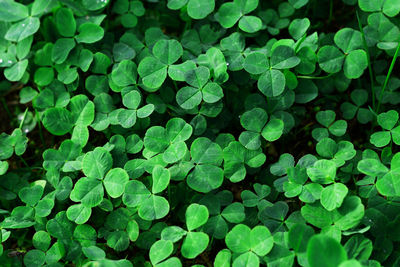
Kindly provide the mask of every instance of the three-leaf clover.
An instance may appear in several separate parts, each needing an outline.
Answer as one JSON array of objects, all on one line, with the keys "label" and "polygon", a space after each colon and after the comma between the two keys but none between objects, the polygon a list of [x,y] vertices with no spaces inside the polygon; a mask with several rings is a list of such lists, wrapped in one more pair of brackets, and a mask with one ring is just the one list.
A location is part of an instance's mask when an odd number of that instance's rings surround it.
[{"label": "three-leaf clover", "polygon": [[140,61],[138,68],[138,72],[140,76],[145,87],[152,91],[156,90],[162,85],[166,78],[169,67],[174,63],[179,60],[183,53],[183,50],[181,45],[178,41],[174,40],[169,40],[161,39],[154,44],[152,51],[152,55],[147,57]]},{"label": "three-leaf clover", "polygon": [[241,116],[240,121],[242,125],[246,130],[240,134],[239,138],[240,144],[241,142],[245,148],[252,150],[257,150],[261,145],[261,136],[266,140],[270,142],[275,141],[279,139],[283,132],[284,124],[282,120],[274,118],[271,118],[268,122],[268,114],[264,109],[260,108],[254,108],[248,111],[247,111]]},{"label": "three-leaf clover", "polygon": [[200,104],[202,100],[207,103],[214,103],[218,101],[223,97],[223,93],[222,89],[218,84],[213,82],[209,82],[210,72],[207,67],[201,66],[193,70],[190,70],[185,73],[185,81],[192,86],[186,86],[182,88],[177,92],[176,97],[177,102],[182,108],[187,109],[192,109],[196,107]]},{"label": "three-leaf clover", "polygon": [[221,5],[217,13],[216,12],[216,17],[221,26],[225,28],[232,28],[239,20],[239,28],[244,31],[249,33],[253,33],[259,31],[262,27],[262,22],[260,18],[256,16],[246,15],[255,10],[259,4],[259,0],[235,0],[232,2],[227,2]]},{"label": "three-leaf clover", "polygon": [[273,238],[270,232],[267,227],[259,225],[254,227],[253,229],[243,224],[238,224],[233,227],[231,231],[226,235],[225,242],[228,248],[233,252],[240,254],[233,262],[233,266],[242,266],[244,265],[259,266],[259,257],[263,257],[270,252],[274,245]]},{"label": "three-leaf clover", "polygon": [[383,147],[389,144],[392,139],[396,145],[400,145],[400,126],[395,127],[398,121],[399,117],[398,111],[393,110],[389,110],[388,112],[384,112],[378,115],[377,120],[378,124],[382,127],[383,131],[379,131],[374,133],[370,136],[370,142],[377,147]]},{"label": "three-leaf clover", "polygon": [[167,200],[164,197],[156,195],[164,191],[168,186],[170,181],[171,175],[168,169],[166,169],[160,165],[156,165],[152,171],[152,188],[150,192],[145,185],[141,182],[137,180],[129,181],[126,185],[123,193],[122,200],[125,205],[129,207],[138,207],[138,214],[142,219],[150,221],[163,218],[167,215],[170,209],[170,206]]}]

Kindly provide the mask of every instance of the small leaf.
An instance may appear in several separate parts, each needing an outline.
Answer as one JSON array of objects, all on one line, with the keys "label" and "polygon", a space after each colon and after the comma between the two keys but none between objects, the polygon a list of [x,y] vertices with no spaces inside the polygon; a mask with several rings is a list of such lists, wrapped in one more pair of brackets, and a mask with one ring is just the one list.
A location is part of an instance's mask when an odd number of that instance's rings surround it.
[{"label": "small leaf", "polygon": [[203,205],[195,204],[191,204],[186,210],[185,216],[186,220],[187,229],[190,231],[194,230],[205,224],[208,220],[209,214],[207,207]]},{"label": "small leaf", "polygon": [[332,267],[339,266],[341,262],[347,260],[347,256],[346,252],[342,246],[336,240],[331,237],[320,234],[312,237],[308,243],[307,250],[307,256],[310,267],[316,267],[323,266]]},{"label": "small leaf", "polygon": [[348,192],[348,189],[344,184],[340,183],[335,183],[323,189],[321,193],[321,203],[323,207],[329,211],[331,211],[341,206],[342,203]]},{"label": "small leaf", "polygon": [[126,183],[129,181],[129,177],[127,173],[124,169],[118,168],[114,168],[109,171],[106,175],[104,179],[104,186],[109,196],[113,197],[111,198],[116,198],[120,197],[123,193],[125,188]]},{"label": "small leaf", "polygon": [[159,240],[153,244],[150,249],[149,254],[150,260],[153,265],[155,265],[159,263],[167,258],[172,254],[173,250],[173,244],[171,241],[167,240]]},{"label": "small leaf", "polygon": [[182,244],[181,252],[183,257],[187,258],[188,259],[193,259],[197,257],[199,255],[207,248],[209,241],[209,236],[206,234],[202,232],[188,232]]},{"label": "small leaf", "polygon": [[101,27],[93,23],[87,22],[88,23],[81,24],[78,29],[79,34],[75,37],[78,43],[94,43],[102,39],[104,35],[104,29]]},{"label": "small leaf", "polygon": [[152,189],[152,193],[155,194],[159,193],[166,189],[168,187],[170,180],[171,174],[170,176],[170,171],[167,169],[166,169],[159,165],[157,165],[153,168],[152,175],[153,182]]}]

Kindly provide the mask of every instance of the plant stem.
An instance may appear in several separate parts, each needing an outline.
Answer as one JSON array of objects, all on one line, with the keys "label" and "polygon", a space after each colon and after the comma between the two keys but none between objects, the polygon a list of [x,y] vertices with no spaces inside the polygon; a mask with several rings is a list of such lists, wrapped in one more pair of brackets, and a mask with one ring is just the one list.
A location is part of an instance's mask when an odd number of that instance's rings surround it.
[{"label": "plant stem", "polygon": [[4,97],[1,97],[1,101],[5,110],[10,118],[10,119],[12,118],[12,114],[9,109],[5,100]]},{"label": "plant stem", "polygon": [[27,168],[30,168],[26,161],[24,160],[22,156],[19,156],[19,157],[23,163]]},{"label": "plant stem", "polygon": [[330,73],[329,75],[323,76],[300,76],[302,75],[298,76],[297,77],[297,78],[304,79],[313,79],[320,80],[328,78],[334,75],[334,73]]},{"label": "plant stem", "polygon": [[19,126],[19,129],[21,129],[24,123],[28,110],[28,109],[27,107],[25,111],[22,119]]},{"label": "plant stem", "polygon": [[333,16],[333,0],[330,0],[330,3],[329,16],[328,22],[329,24],[332,20]]},{"label": "plant stem", "polygon": [[367,55],[367,59],[369,72],[371,88],[372,100],[372,106],[375,111],[376,99],[376,98],[374,90],[374,75],[372,70],[371,59],[365,36],[365,34],[362,27],[361,21],[359,17],[358,11],[356,9],[356,15],[360,32],[361,32],[363,41],[364,49],[366,51]]},{"label": "plant stem", "polygon": [[400,51],[400,41],[397,47],[396,51],[394,55],[390,66],[384,84],[380,93],[378,104],[377,108],[376,113],[379,114],[379,110],[381,103],[383,95],[384,92],[386,88],[390,78],[390,76],[393,70],[395,63]]},{"label": "plant stem", "polygon": [[35,108],[35,113],[38,125],[39,131],[39,135],[43,145],[44,143],[45,145],[45,143],[42,130],[41,122],[39,116],[39,115],[36,109]]}]

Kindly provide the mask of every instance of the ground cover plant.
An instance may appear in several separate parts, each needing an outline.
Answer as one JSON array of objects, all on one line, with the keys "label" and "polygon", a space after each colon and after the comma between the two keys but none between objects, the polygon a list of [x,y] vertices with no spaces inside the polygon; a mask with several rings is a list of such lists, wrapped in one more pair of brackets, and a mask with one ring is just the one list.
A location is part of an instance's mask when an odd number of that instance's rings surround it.
[{"label": "ground cover plant", "polygon": [[169,267],[189,266],[280,267],[292,266],[315,267],[361,267],[400,266],[400,125],[399,121],[400,79],[397,59],[400,49],[400,1],[396,0],[167,0],[0,0],[0,266],[96,266],[113,267],[146,266]]}]

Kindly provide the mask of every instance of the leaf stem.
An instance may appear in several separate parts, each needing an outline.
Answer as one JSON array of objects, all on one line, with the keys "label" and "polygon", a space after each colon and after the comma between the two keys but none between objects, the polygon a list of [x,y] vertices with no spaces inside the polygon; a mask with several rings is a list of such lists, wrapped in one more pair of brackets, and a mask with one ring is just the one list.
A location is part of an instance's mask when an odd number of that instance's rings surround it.
[{"label": "leaf stem", "polygon": [[24,160],[22,156],[19,156],[19,157],[23,163],[27,168],[30,168],[26,161]]},{"label": "leaf stem", "polygon": [[329,24],[332,20],[333,16],[333,0],[330,0],[330,3],[329,16],[328,22]]},{"label": "leaf stem", "polygon": [[10,119],[12,118],[12,114],[9,109],[5,100],[4,97],[1,97],[1,101],[5,110],[10,118]]},{"label": "leaf stem", "polygon": [[394,55],[385,80],[384,84],[380,93],[378,104],[376,112],[377,113],[379,114],[379,111],[383,95],[384,92],[386,88],[390,78],[392,72],[397,58],[399,54],[400,50],[400,41],[397,47],[396,51]]},{"label": "leaf stem", "polygon": [[329,75],[323,76],[300,76],[302,75],[298,76],[297,77],[297,78],[304,79],[313,79],[320,80],[328,78],[334,75],[334,73],[330,73]]},{"label": "leaf stem", "polygon": [[41,122],[39,116],[39,115],[36,109],[35,110],[36,120],[37,120],[39,131],[39,135],[43,145],[44,143],[45,145],[45,143],[42,130]]},{"label": "leaf stem", "polygon": [[21,129],[23,125],[26,118],[27,112],[28,112],[28,108],[27,107],[25,111],[22,119],[19,126],[19,129]]},{"label": "leaf stem", "polygon": [[364,49],[366,51],[367,55],[367,59],[369,72],[371,88],[372,100],[372,105],[374,110],[375,110],[376,102],[376,98],[374,90],[374,75],[372,70],[371,59],[365,36],[364,30],[363,30],[360,18],[359,17],[358,11],[356,9],[356,15],[360,32],[361,32],[363,41]]}]

